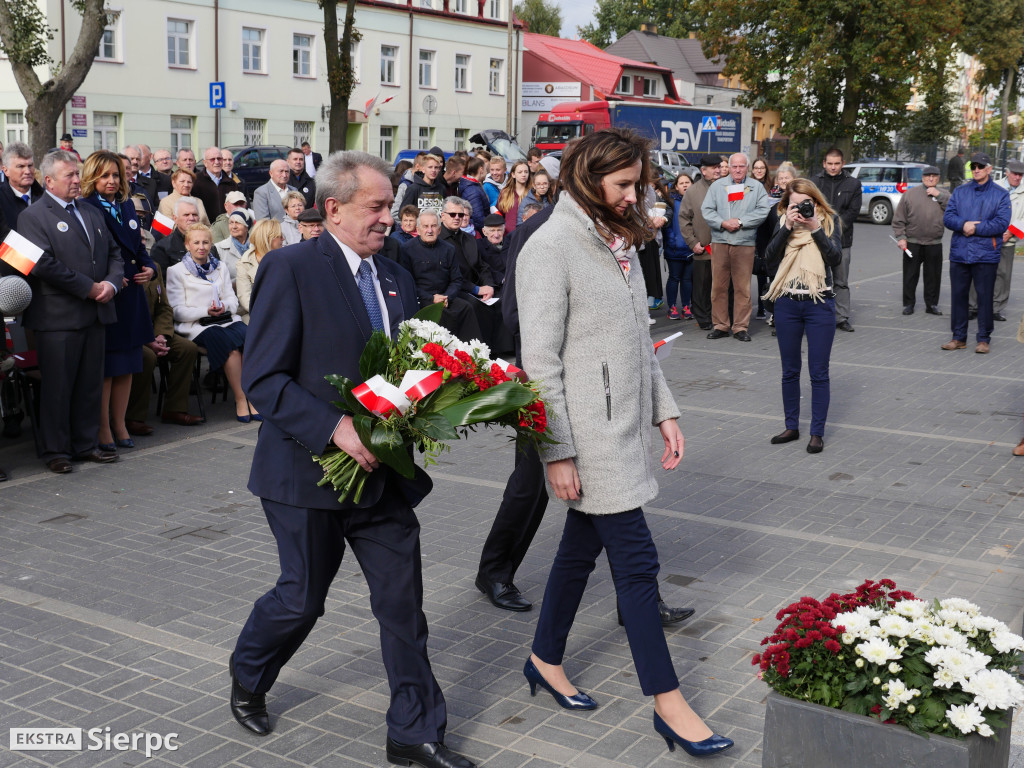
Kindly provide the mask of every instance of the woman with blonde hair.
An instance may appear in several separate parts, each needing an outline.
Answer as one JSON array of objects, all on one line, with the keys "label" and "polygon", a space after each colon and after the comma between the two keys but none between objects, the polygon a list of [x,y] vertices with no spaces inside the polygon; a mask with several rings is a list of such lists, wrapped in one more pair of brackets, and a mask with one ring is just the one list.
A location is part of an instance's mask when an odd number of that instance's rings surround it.
[{"label": "woman with blonde hair", "polygon": [[132,375],[143,370],[143,345],[154,343],[155,337],[144,287],[155,275],[155,265],[148,255],[142,240],[142,228],[137,217],[123,161],[118,154],[101,149],[85,159],[82,176],[82,203],[91,205],[100,210],[109,231],[120,249],[124,267],[124,275],[113,302],[116,308],[117,322],[106,327],[104,370],[99,432],[99,449],[106,451],[134,447],[134,442],[127,430],[125,416],[131,391]]},{"label": "woman with blonde hair", "polygon": [[519,209],[530,188],[530,173],[528,164],[524,161],[517,161],[512,165],[508,178],[497,199],[496,207],[498,213],[505,217],[506,225],[506,235],[514,231],[519,219]]},{"label": "woman with blonde hair", "polygon": [[540,205],[542,210],[554,203],[556,196],[555,185],[547,171],[541,167],[531,175],[529,190],[518,209],[517,216],[517,224],[521,224],[523,220],[523,210],[530,204]]},{"label": "woman with blonde hair", "polygon": [[250,247],[237,263],[235,287],[239,302],[239,310],[245,323],[249,322],[250,299],[256,273],[260,262],[267,253],[284,245],[281,222],[276,219],[261,219],[254,224],[249,234]]},{"label": "woman with blonde hair", "polygon": [[[182,197],[191,197],[196,176],[193,172],[185,168],[178,168],[172,173],[171,180],[173,191],[161,200],[158,208],[158,212],[170,218],[174,219],[174,204]],[[199,223],[209,226],[210,222],[204,205],[199,198],[194,198],[199,216]]]},{"label": "woman with blonde hair", "polygon": [[283,203],[286,215],[281,222],[281,228],[284,244],[289,245],[301,242],[302,238],[298,226],[298,217],[305,209],[305,197],[299,191],[289,191],[285,197]]},{"label": "woman with blonde hair", "polygon": [[774,301],[774,319],[782,366],[782,394],[786,430],[770,439],[772,444],[781,444],[799,439],[801,349],[804,335],[807,339],[808,368],[811,384],[811,415],[809,453],[820,453],[823,449],[823,436],[830,398],[829,361],[836,330],[835,300],[832,271],[843,259],[839,219],[814,183],[807,179],[797,178],[790,182],[777,208],[779,216],[775,232],[766,249],[768,272],[774,276],[765,298]]}]

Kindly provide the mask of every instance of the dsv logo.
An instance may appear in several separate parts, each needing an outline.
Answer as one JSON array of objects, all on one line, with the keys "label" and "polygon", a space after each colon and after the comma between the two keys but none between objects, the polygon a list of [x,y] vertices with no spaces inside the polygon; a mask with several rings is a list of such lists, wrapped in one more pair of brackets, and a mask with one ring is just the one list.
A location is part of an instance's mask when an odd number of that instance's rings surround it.
[{"label": "dsv logo", "polygon": [[661,121],[661,150],[697,150],[702,133],[699,123],[692,123],[684,121]]}]

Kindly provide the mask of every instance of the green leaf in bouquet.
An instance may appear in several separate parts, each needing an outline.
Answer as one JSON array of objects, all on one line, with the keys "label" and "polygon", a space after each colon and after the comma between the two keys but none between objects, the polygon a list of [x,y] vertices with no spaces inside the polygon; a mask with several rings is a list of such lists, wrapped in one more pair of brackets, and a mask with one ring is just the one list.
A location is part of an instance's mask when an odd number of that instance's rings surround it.
[{"label": "green leaf in bouquet", "polygon": [[376,421],[375,417],[362,414],[355,414],[352,418],[354,427],[363,445],[367,447],[371,444],[371,435]]},{"label": "green leaf in bouquet", "polygon": [[415,466],[401,435],[397,429],[391,428],[384,421],[378,421],[373,427],[370,438],[370,442],[366,444],[369,449],[380,461],[393,469],[406,478],[412,478],[415,473]]},{"label": "green leaf in bouquet", "polygon": [[328,382],[338,390],[343,396],[355,386],[352,381],[342,375],[334,374],[330,374],[324,377]]},{"label": "green leaf in bouquet", "polygon": [[417,409],[418,413],[427,412],[439,412],[461,400],[467,387],[466,383],[460,379],[450,379],[446,383],[422,400]]},{"label": "green leaf in bouquet", "polygon": [[432,322],[440,324],[441,317],[444,307],[444,303],[433,303],[422,308],[414,315],[414,319]]},{"label": "green leaf in bouquet", "polygon": [[410,427],[426,435],[429,439],[439,442],[458,439],[457,432],[445,416],[437,412],[419,413],[410,420]]},{"label": "green leaf in bouquet", "polygon": [[514,411],[527,405],[536,398],[536,393],[516,381],[510,381],[473,394],[460,400],[456,403],[439,410],[453,426],[464,426],[482,422],[494,421]]},{"label": "green leaf in bouquet", "polygon": [[376,375],[384,374],[386,372],[391,349],[388,337],[381,331],[375,331],[371,336],[362,353],[359,362],[360,374],[364,382]]}]

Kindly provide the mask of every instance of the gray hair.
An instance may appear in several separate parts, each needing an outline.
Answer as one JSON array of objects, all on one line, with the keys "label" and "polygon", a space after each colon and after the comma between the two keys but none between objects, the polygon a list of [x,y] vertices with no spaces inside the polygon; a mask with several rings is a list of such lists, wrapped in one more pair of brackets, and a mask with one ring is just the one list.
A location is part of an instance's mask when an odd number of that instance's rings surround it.
[{"label": "gray hair", "polygon": [[12,142],[4,148],[0,161],[4,166],[8,166],[14,158],[29,160],[33,160],[33,154],[31,148],[26,144],[22,142]]},{"label": "gray hair", "polygon": [[359,151],[340,151],[332,154],[324,160],[317,172],[316,195],[316,208],[324,212],[326,199],[333,198],[341,205],[348,204],[360,187],[358,175],[360,170],[365,168],[369,171],[378,173],[389,179],[393,167],[381,158]]},{"label": "gray hair", "polygon": [[799,177],[799,173],[793,164],[789,161],[785,161],[776,169],[776,179],[779,172],[787,172],[791,174],[794,179]]},{"label": "gray hair", "polygon": [[78,156],[67,150],[56,150],[46,154],[40,164],[40,173],[44,179],[48,176],[52,176],[54,167],[59,163],[70,164],[77,167],[80,163]]},{"label": "gray hair", "polygon": [[749,166],[750,162],[746,155],[742,153],[735,153],[729,156],[729,163],[731,166],[733,158],[742,158],[745,165]]},{"label": "gray hair", "polygon": [[472,206],[469,202],[462,198],[457,196],[448,196],[443,202],[443,207],[452,204],[464,209],[468,208],[472,212]]},{"label": "gray hair", "polygon": [[175,218],[179,215],[179,210],[181,205],[186,204],[191,205],[195,208],[197,213],[199,212],[199,205],[198,200],[194,197],[190,197],[182,196],[174,203],[173,214]]},{"label": "gray hair", "polygon": [[195,154],[191,147],[182,147],[177,151],[176,157],[179,158],[182,156],[182,153],[186,153],[191,154],[194,159]]},{"label": "gray hair", "polygon": [[440,225],[440,216],[437,210],[428,208],[423,210],[418,214],[416,222],[418,227],[425,216],[433,217]]}]

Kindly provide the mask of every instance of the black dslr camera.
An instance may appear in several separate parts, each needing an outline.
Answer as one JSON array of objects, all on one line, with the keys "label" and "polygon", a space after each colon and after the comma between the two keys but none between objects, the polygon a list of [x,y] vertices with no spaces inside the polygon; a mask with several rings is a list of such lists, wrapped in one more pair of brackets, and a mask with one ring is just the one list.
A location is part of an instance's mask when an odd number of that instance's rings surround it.
[{"label": "black dslr camera", "polygon": [[813,201],[809,200],[803,200],[797,206],[797,213],[801,216],[806,219],[814,218],[815,212],[815,207]]}]

